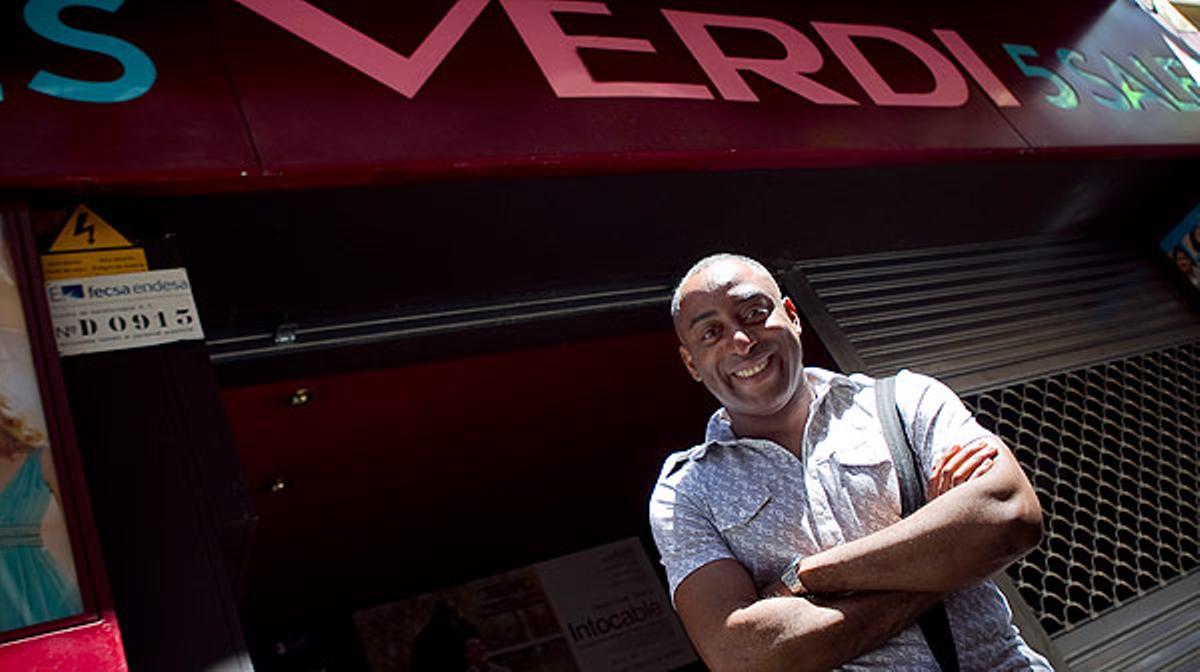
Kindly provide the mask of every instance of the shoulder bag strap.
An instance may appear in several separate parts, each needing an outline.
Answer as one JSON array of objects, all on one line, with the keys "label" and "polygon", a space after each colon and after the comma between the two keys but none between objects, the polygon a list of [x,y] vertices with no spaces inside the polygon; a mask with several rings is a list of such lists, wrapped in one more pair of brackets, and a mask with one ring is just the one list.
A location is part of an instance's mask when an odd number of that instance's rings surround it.
[{"label": "shoulder bag strap", "polygon": [[[915,453],[905,431],[895,400],[895,376],[878,380],[875,385],[878,417],[895,466],[901,496],[902,516],[906,517],[925,503],[924,480],[920,474]],[[918,618],[918,623],[933,654],[943,672],[959,672],[959,666],[957,654],[944,602],[939,602]]]}]

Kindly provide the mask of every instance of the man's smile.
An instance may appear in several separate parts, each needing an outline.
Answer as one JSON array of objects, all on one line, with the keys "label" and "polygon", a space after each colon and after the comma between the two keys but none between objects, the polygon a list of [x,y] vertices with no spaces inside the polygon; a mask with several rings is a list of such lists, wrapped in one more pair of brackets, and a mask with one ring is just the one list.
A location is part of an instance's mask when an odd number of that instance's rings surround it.
[{"label": "man's smile", "polygon": [[732,375],[740,379],[749,379],[761,373],[766,369],[770,359],[770,355],[762,358],[758,363],[749,365],[734,371]]}]

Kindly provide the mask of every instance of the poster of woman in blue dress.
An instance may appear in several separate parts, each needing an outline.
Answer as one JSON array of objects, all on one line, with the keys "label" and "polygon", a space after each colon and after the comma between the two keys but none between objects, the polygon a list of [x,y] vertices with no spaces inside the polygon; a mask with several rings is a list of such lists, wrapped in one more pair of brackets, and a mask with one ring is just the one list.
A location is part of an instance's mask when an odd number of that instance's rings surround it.
[{"label": "poster of woman in blue dress", "polygon": [[82,607],[65,519],[59,500],[56,474],[49,445],[36,372],[9,245],[0,226],[0,632],[33,625],[81,613]]}]

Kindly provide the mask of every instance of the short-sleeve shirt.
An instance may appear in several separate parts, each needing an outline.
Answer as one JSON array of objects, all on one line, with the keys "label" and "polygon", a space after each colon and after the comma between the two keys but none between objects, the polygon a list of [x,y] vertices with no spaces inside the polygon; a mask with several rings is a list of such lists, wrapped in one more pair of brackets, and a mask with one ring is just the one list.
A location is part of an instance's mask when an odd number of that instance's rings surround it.
[{"label": "short-sleeve shirt", "polygon": [[[672,600],[681,581],[701,566],[725,558],[737,560],[749,573],[759,589],[777,580],[794,558],[808,556],[883,529],[902,519],[899,485],[891,455],[876,414],[874,379],[860,375],[846,376],[810,367],[804,373],[814,394],[802,442],[802,459],[770,440],[738,438],[722,409],[709,420],[705,443],[667,457],[650,501],[651,527],[667,573]],[[1019,638],[1003,595],[990,581],[951,594],[945,601],[963,670],[1051,670],[1050,665]],[[933,378],[902,370],[896,377],[896,403],[922,474],[931,474],[933,465],[950,447],[993,435],[981,427],[949,388]],[[841,669],[939,670],[918,626],[912,626],[877,649],[848,663]]]}]

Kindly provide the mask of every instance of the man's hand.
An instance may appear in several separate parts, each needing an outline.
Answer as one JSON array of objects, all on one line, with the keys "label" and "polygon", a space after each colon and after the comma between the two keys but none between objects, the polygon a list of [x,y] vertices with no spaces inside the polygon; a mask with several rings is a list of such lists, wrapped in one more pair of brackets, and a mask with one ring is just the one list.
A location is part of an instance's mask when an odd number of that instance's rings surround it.
[{"label": "man's hand", "polygon": [[[989,471],[995,464],[1001,449],[999,441],[988,438],[980,438],[963,446],[957,445],[950,448],[936,463],[927,486],[927,499],[931,501],[958,486],[981,477]],[[760,589],[759,596],[763,598],[792,596],[790,589],[781,581],[776,581]]]},{"label": "man's hand", "polygon": [[941,457],[935,465],[927,487],[927,499],[931,501],[954,487],[981,476],[991,469],[999,452],[999,447],[994,443],[986,439],[979,439],[964,446],[954,446]]},{"label": "man's hand", "polygon": [[815,594],[833,594],[850,591],[897,591],[947,593],[972,585],[995,573],[1036,545],[1041,538],[1041,511],[1038,499],[1012,453],[998,437],[992,436],[949,453],[935,472],[938,496],[908,517],[874,533],[803,558],[798,571],[807,589]]}]

